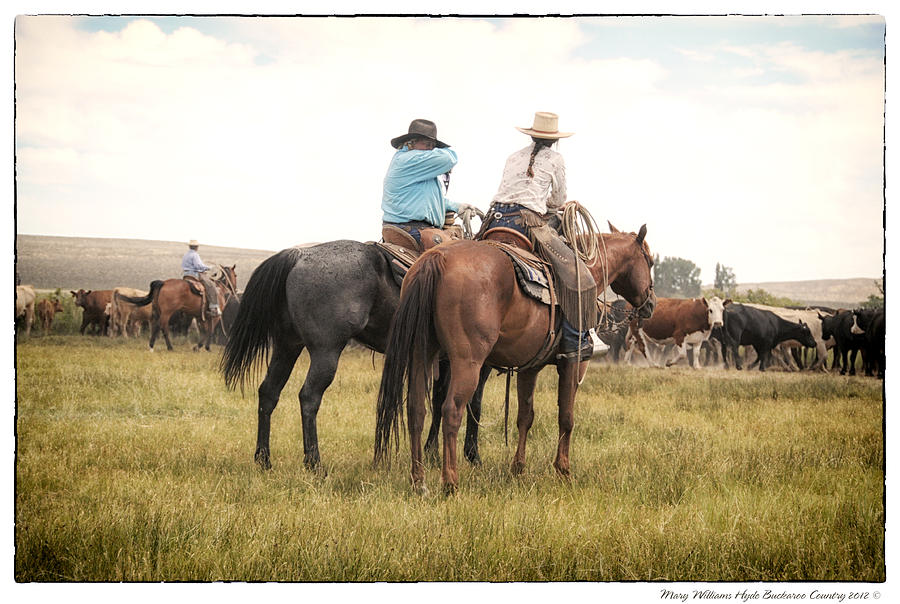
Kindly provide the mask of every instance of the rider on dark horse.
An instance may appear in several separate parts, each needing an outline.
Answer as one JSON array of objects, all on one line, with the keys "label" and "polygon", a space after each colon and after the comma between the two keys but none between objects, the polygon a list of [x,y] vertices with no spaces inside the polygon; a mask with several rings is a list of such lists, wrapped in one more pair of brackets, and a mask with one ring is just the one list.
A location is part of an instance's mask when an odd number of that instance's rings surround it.
[{"label": "rider on dark horse", "polygon": [[449,172],[457,162],[457,154],[445,143],[437,139],[436,125],[430,120],[416,119],[411,122],[407,133],[391,139],[391,145],[397,150],[393,156],[384,179],[382,205],[385,233],[395,229],[402,229],[414,239],[419,251],[428,246],[422,243],[421,231],[425,229],[443,229],[448,211],[461,213],[472,206],[451,201],[446,195]]},{"label": "rider on dark horse", "polygon": [[195,239],[189,242],[189,249],[182,258],[182,267],[183,277],[193,277],[202,283],[205,288],[209,311],[211,317],[221,316],[221,312],[218,305],[218,296],[216,287],[208,275],[209,267],[204,264],[197,251],[200,244]]},{"label": "rider on dark horse", "polygon": [[[557,213],[566,203],[565,163],[562,155],[551,147],[561,138],[569,137],[574,133],[558,131],[558,115],[546,112],[536,112],[532,128],[515,128],[532,137],[532,143],[508,156],[501,182],[482,227],[481,234],[494,227],[504,227],[517,231],[528,238],[540,256],[553,265],[560,293],[560,302],[563,315],[563,338],[557,359],[576,362],[585,361],[592,356],[593,343],[589,330],[597,322],[590,320],[596,316],[597,286],[583,262],[567,243],[563,241],[558,232],[560,221]],[[572,278],[579,272],[581,278]]]}]

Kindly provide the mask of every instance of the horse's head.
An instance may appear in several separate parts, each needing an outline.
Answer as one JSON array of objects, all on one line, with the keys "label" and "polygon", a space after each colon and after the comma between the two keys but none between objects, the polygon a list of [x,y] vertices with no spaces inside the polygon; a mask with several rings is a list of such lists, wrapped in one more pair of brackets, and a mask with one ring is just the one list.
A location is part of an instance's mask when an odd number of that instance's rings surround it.
[{"label": "horse's head", "polygon": [[[647,318],[651,316],[656,304],[656,296],[653,289],[652,276],[652,270],[653,262],[649,247],[645,239],[647,228],[643,224],[638,233],[623,233],[609,223],[610,229],[613,234],[618,234],[622,240],[616,255],[617,267],[609,269],[611,283],[609,284],[613,291],[627,300],[634,308],[639,317]],[[613,255],[610,253],[610,264],[613,264]]]},{"label": "horse's head", "polygon": [[221,273],[215,277],[215,280],[221,283],[228,290],[232,293],[236,293],[237,289],[236,284],[236,264],[229,267],[227,266],[218,265]]}]

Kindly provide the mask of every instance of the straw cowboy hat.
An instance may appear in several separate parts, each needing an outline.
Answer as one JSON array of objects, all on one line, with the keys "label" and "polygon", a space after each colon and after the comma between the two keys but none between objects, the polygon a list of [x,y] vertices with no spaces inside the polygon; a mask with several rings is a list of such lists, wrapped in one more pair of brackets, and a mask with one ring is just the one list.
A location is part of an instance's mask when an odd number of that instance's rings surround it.
[{"label": "straw cowboy hat", "polygon": [[410,124],[408,133],[397,137],[391,140],[391,145],[395,148],[399,149],[403,144],[413,138],[420,137],[425,137],[434,141],[437,148],[447,148],[449,145],[437,139],[436,134],[436,126],[433,121],[422,119],[414,119]]},{"label": "straw cowboy hat", "polygon": [[199,245],[198,241],[193,239],[188,242],[189,247],[198,247]]},{"label": "straw cowboy hat", "polygon": [[516,127],[517,130],[530,136],[547,139],[557,139],[571,136],[574,132],[560,132],[558,129],[558,115],[550,112],[536,112],[534,118],[533,126],[530,128],[524,128]]}]

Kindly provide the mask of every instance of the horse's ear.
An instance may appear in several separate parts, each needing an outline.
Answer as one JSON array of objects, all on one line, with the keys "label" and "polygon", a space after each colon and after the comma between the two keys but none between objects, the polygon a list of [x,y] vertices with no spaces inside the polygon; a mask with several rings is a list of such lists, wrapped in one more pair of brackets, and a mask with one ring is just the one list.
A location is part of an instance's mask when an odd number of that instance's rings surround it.
[{"label": "horse's ear", "polygon": [[647,228],[645,223],[644,225],[642,225],[639,231],[637,238],[637,242],[639,245],[642,244],[647,232]]},{"label": "horse's ear", "polygon": [[619,233],[620,231],[609,221],[608,220],[608,224],[610,228],[610,232],[613,233]]}]

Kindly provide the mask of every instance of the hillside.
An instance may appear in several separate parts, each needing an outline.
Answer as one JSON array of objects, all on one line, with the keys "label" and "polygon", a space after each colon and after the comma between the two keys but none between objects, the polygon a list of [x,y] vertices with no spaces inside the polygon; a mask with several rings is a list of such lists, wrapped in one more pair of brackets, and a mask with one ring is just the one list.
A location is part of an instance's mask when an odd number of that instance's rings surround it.
[{"label": "hillside", "polygon": [[[109,289],[120,286],[131,287],[147,290],[152,279],[181,278],[180,264],[182,256],[188,249],[185,242],[175,242],[125,239],[78,238],[26,235],[16,235],[16,270],[22,284],[31,284],[40,289],[60,289],[64,292],[81,289]],[[235,265],[239,289],[243,289],[254,269],[275,252],[201,245],[199,251],[204,263],[212,267],[214,263],[231,266]]]},{"label": "hillside", "polygon": [[[80,289],[108,289],[119,286],[147,289],[151,280],[180,277],[180,260],[187,248],[184,242],[94,238],[80,238],[27,235],[16,235],[17,250],[16,269],[22,283],[32,284],[39,289],[61,289],[65,292]],[[739,284],[738,290],[763,289],[776,296],[787,297],[803,303],[836,307],[853,307],[866,300],[870,294],[879,294],[874,278],[854,278],[856,279],[752,283]],[[253,270],[275,251],[254,250],[203,245],[200,249],[201,256],[206,264],[236,265],[239,289],[243,289]]]}]

